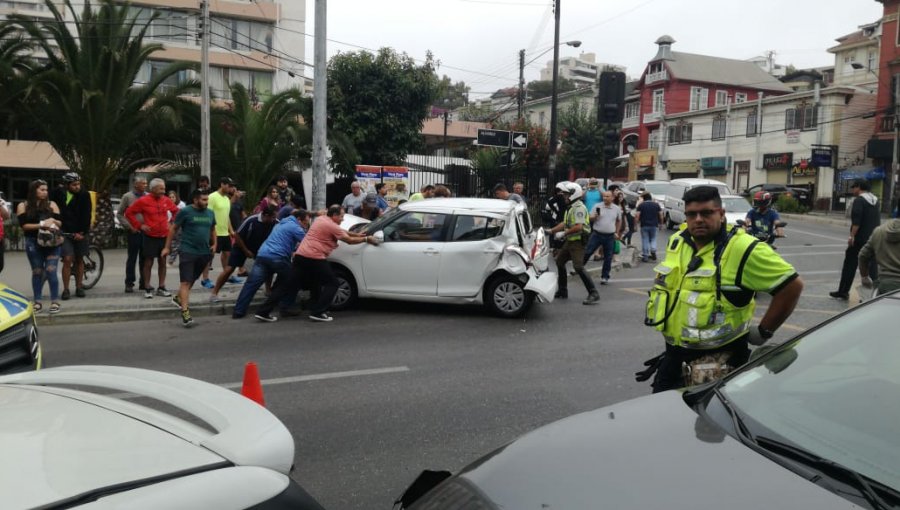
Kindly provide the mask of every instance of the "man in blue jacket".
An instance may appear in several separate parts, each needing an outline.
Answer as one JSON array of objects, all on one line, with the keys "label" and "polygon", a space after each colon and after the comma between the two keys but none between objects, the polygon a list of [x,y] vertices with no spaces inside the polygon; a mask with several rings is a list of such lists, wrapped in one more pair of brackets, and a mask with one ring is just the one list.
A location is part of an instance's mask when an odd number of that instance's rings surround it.
[{"label": "man in blue jacket", "polygon": [[[305,236],[310,224],[310,213],[303,209],[297,209],[287,217],[278,222],[258,251],[250,274],[243,286],[234,307],[232,318],[237,319],[245,317],[251,301],[260,286],[274,275],[277,275],[276,285],[285,283],[289,278],[292,270],[291,258],[297,246]],[[289,296],[289,300],[281,302],[282,309],[292,301],[296,296]]]}]

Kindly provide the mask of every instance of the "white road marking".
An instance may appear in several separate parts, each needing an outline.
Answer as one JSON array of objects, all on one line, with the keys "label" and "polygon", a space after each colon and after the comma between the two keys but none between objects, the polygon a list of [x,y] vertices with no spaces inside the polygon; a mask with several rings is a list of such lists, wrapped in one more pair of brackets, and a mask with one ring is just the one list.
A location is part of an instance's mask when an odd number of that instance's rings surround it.
[{"label": "white road marking", "polygon": [[[341,378],[384,374],[406,372],[410,370],[408,366],[400,366],[398,367],[391,367],[327,373],[305,375],[279,378],[265,379],[261,380],[262,386],[269,386],[292,383]],[[237,382],[219,385],[228,389],[239,388],[242,386],[242,382]]]},{"label": "white road marking", "polygon": [[788,228],[788,233],[795,233],[824,238],[836,241],[840,241],[842,240],[846,241],[846,238],[841,238],[833,236],[826,235],[805,231],[792,228]]},{"label": "white road marking", "polygon": [[809,256],[832,255],[845,254],[845,251],[835,251],[831,252],[827,252],[809,253],[810,252],[802,253],[786,253],[778,252],[783,257],[805,256]]},{"label": "white road marking", "polygon": [[[293,383],[342,378],[406,372],[410,370],[408,366],[399,366],[397,367],[391,367],[372,369],[314,374],[279,378],[265,379],[261,380],[262,387]],[[103,395],[111,398],[127,400],[140,397],[141,396],[133,393],[114,393]],[[233,383],[218,384],[218,386],[228,389],[238,389],[242,387],[243,382],[235,382]]]},{"label": "white road marking", "polygon": [[[644,278],[615,278],[610,280],[609,284],[626,283],[632,283],[651,282],[655,279],[652,277],[646,277]],[[821,275],[840,274],[841,270],[818,270],[816,271],[797,271],[801,276],[812,275]]]}]

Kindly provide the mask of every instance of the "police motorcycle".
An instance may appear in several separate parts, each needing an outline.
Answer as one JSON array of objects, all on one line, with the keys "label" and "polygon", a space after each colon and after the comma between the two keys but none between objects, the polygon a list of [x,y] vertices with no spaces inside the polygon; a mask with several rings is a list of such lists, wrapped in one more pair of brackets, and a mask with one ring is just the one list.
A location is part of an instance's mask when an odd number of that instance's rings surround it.
[{"label": "police motorcycle", "polygon": [[[776,249],[774,245],[775,239],[781,237],[786,237],[783,233],[783,228],[787,226],[787,223],[783,221],[775,221],[770,225],[766,225],[764,221],[748,222],[742,219],[735,222],[736,225],[740,227],[759,240],[768,244],[774,249]],[[754,195],[753,204],[754,210],[759,211],[760,207],[766,211],[770,210],[772,202],[772,194],[760,191]]]}]

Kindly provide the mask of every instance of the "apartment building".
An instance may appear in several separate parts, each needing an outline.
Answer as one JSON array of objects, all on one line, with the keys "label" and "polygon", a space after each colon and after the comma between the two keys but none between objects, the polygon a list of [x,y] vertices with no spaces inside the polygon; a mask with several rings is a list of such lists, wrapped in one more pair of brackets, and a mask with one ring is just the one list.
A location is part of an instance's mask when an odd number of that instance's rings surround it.
[{"label": "apartment building", "polygon": [[[577,88],[590,87],[595,85],[599,76],[599,73],[605,70],[620,71],[624,72],[626,67],[610,64],[596,62],[596,53],[582,53],[576,57],[561,57],[559,60],[559,78],[573,81]],[[542,81],[551,81],[553,72],[553,60],[547,62],[546,67],[540,70],[540,76]]]}]

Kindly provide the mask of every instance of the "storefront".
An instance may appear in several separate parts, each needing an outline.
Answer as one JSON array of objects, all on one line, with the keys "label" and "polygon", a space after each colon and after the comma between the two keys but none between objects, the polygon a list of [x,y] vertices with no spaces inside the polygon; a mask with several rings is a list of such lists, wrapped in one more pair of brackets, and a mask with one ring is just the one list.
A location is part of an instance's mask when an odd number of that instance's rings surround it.
[{"label": "storefront", "polygon": [[852,166],[840,172],[840,180],[836,194],[840,196],[848,196],[852,194],[850,187],[855,180],[860,179],[868,181],[871,186],[871,192],[879,198],[879,200],[883,199],[883,186],[885,178],[885,171],[884,167],[877,167],[873,165],[862,165],[860,166]]},{"label": "storefront", "polygon": [[672,159],[674,160],[669,160],[666,166],[670,179],[689,178],[696,178],[700,170],[701,166],[699,159]]},{"label": "storefront", "polygon": [[766,172],[766,183],[771,184],[780,184],[787,185],[789,174],[793,166],[793,152],[786,152],[784,153],[774,153],[764,154],[763,159],[763,168]]},{"label": "storefront", "polygon": [[724,157],[712,157],[702,158],[700,161],[700,166],[702,169],[704,178],[716,180],[726,183],[726,179],[728,171],[730,158],[722,156]]},{"label": "storefront", "polygon": [[657,149],[646,149],[632,152],[629,161],[629,175],[628,180],[642,180],[655,179],[657,155]]}]

